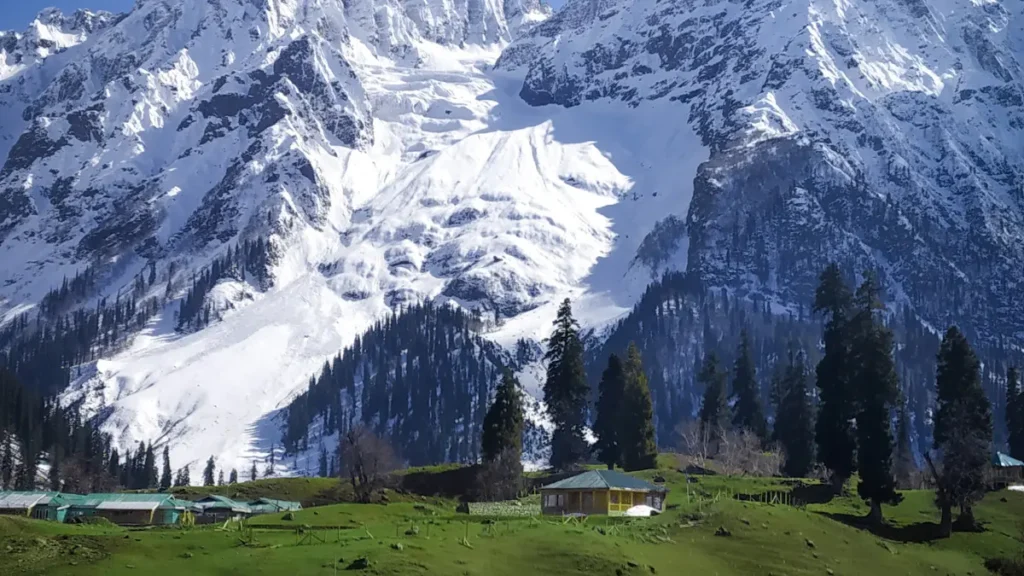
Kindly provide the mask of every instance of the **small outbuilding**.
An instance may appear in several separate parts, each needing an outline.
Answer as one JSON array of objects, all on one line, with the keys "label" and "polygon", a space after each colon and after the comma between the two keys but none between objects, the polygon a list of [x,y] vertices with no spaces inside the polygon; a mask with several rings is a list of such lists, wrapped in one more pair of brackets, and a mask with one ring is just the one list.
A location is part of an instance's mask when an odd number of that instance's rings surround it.
[{"label": "small outbuilding", "polygon": [[623,515],[634,506],[645,505],[658,512],[662,512],[667,489],[616,470],[591,470],[554,483],[541,488],[542,506],[542,513],[548,515]]},{"label": "small outbuilding", "polygon": [[268,498],[259,498],[248,503],[252,515],[284,512],[302,510],[302,505],[298,502],[279,500]]},{"label": "small outbuilding", "polygon": [[1001,452],[995,452],[993,455],[989,472],[989,485],[994,489],[1000,489],[1012,485],[1024,483],[1024,462]]},{"label": "small outbuilding", "polygon": [[211,523],[222,522],[226,520],[238,520],[243,519],[251,514],[251,509],[247,504],[239,502],[224,496],[214,495],[209,495],[192,503],[191,509],[195,515],[195,523]]},{"label": "small outbuilding", "polygon": [[176,525],[187,508],[185,504],[169,494],[142,494],[96,493],[87,495],[72,503],[67,514],[68,519],[83,517],[101,517],[120,525]]}]

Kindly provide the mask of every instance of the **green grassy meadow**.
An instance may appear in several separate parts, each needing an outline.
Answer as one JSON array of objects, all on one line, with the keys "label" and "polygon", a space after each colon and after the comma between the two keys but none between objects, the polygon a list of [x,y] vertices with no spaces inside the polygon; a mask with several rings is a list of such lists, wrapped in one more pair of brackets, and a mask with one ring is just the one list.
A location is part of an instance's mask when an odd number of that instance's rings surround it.
[{"label": "green grassy meadow", "polygon": [[[491,517],[456,514],[454,499],[397,494],[388,504],[334,504],[301,510],[290,517],[277,513],[249,519],[243,527],[125,529],[111,526],[57,524],[0,516],[0,575],[95,575],[152,574],[281,575],[355,573],[382,575],[496,576],[545,575],[617,576],[651,574],[718,576],[747,575],[984,575],[986,558],[1019,554],[1023,546],[1020,522],[1024,519],[1024,494],[1004,491],[989,494],[975,511],[986,531],[978,533],[956,533],[949,539],[931,540],[930,527],[939,520],[929,491],[910,491],[899,506],[884,508],[889,523],[878,535],[856,526],[868,509],[855,497],[795,506],[736,500],[735,496],[782,492],[818,494],[813,484],[783,480],[710,476],[688,483],[682,474],[668,469],[639,473],[645,477],[661,476],[670,487],[667,512],[652,519],[613,519],[594,516],[582,522],[540,517]],[[288,494],[322,491],[322,480],[275,480],[295,485]]]}]

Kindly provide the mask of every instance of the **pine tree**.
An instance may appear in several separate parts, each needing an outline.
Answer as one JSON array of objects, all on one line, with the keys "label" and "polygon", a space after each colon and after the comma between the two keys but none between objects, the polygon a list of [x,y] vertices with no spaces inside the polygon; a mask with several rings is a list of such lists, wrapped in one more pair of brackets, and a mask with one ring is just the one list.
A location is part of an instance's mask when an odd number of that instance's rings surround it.
[{"label": "pine tree", "polygon": [[60,491],[62,486],[61,477],[61,457],[62,450],[57,445],[52,450],[49,474],[50,489],[54,491]]},{"label": "pine tree", "polygon": [[774,432],[775,440],[782,446],[785,457],[783,472],[787,477],[806,477],[814,464],[814,418],[808,390],[808,375],[803,351],[795,353],[791,352],[784,376],[779,379],[778,403],[778,413],[782,417],[776,417]]},{"label": "pine tree", "polygon": [[703,399],[699,414],[701,430],[701,435],[710,439],[713,444],[717,445],[726,426],[728,415],[728,408],[726,400],[726,374],[720,369],[717,355],[713,352],[709,352],[706,356],[702,367],[697,377],[697,382],[704,387]]},{"label": "pine tree", "polygon": [[911,442],[911,425],[909,417],[906,395],[901,391],[897,404],[896,447],[894,456],[895,475],[898,486],[904,489],[913,489],[913,473],[917,470]]},{"label": "pine tree", "polygon": [[238,482],[238,473],[236,469],[233,469],[230,471],[228,483],[232,485],[237,484]]},{"label": "pine tree", "polygon": [[766,436],[766,424],[760,398],[759,389],[756,377],[756,370],[752,354],[749,336],[746,329],[742,329],[741,338],[736,360],[734,365],[733,394],[735,401],[733,406],[732,425],[735,430],[747,430],[764,440]]},{"label": "pine tree", "polygon": [[545,404],[555,427],[551,439],[551,465],[558,470],[576,468],[586,459],[588,448],[584,435],[587,399],[589,390],[585,378],[582,343],[579,337],[577,324],[572,315],[570,300],[565,299],[559,307],[552,336],[548,340],[548,349],[544,357],[547,362],[546,379],[543,388]]},{"label": "pine tree", "polygon": [[892,354],[893,348],[892,332],[875,316],[882,307],[879,295],[880,289],[874,274],[868,272],[856,295],[856,313],[850,324],[850,359],[854,368],[850,383],[857,392],[856,413],[857,460],[859,477],[858,494],[871,505],[868,521],[877,525],[883,521],[881,504],[897,504],[902,498],[896,491],[896,483],[893,473],[893,453],[894,445],[891,428],[890,415],[898,391],[899,383]]},{"label": "pine tree", "polygon": [[484,499],[508,499],[517,497],[522,487],[522,439],[524,420],[522,400],[519,383],[510,371],[506,369],[495,392],[495,397],[483,419],[482,428],[481,449],[483,460],[478,479],[480,494]]},{"label": "pine tree", "polygon": [[622,397],[620,425],[618,435],[620,455],[623,467],[626,471],[656,468],[657,464],[657,449],[653,421],[653,409],[651,396],[639,351],[633,342],[627,350],[627,356],[624,368],[625,384]]},{"label": "pine tree", "polygon": [[991,405],[982,388],[979,371],[980,364],[966,338],[957,327],[953,326],[946,331],[939,351],[936,378],[937,408],[934,419],[933,439],[935,447],[942,453],[942,474],[937,480],[939,496],[937,502],[941,510],[941,524],[943,533],[948,536],[952,530],[951,506],[960,506],[960,523],[969,528],[974,528],[973,504],[983,497],[985,486],[985,472],[988,466],[992,440]]},{"label": "pine tree", "polygon": [[9,490],[12,485],[12,480],[14,473],[14,469],[12,445],[11,439],[7,436],[2,443],[2,455],[0,455],[0,489],[5,490]]},{"label": "pine tree", "polygon": [[1024,459],[1024,392],[1021,391],[1019,373],[1017,367],[1010,367],[1007,371],[1006,402],[1005,417],[1008,434],[1008,449],[1011,456],[1018,459]]},{"label": "pine tree", "polygon": [[210,456],[206,464],[203,475],[203,486],[214,486],[215,470],[215,461],[213,456]]},{"label": "pine tree", "polygon": [[169,448],[165,444],[162,457],[163,458],[161,475],[159,485],[160,491],[166,491],[172,486],[172,473],[169,456]]},{"label": "pine tree", "polygon": [[142,476],[140,481],[141,487],[151,489],[158,487],[158,479],[154,453],[152,443],[150,443],[146,448],[144,455],[143,462]]},{"label": "pine tree", "polygon": [[218,472],[217,482],[217,486],[223,486],[224,484],[224,472],[221,468]]},{"label": "pine tree", "polygon": [[322,444],[319,456],[319,471],[318,473],[319,477],[327,477],[328,471],[328,462],[326,449]]},{"label": "pine tree", "polygon": [[119,473],[121,465],[118,450],[115,448],[111,450],[110,457],[107,464],[107,472],[110,478],[116,479],[119,478]]},{"label": "pine tree", "polygon": [[838,494],[855,469],[856,463],[856,439],[854,434],[855,402],[851,381],[849,330],[848,326],[852,305],[852,294],[843,279],[838,265],[833,263],[821,274],[815,296],[813,311],[825,317],[824,339],[825,351],[816,368],[816,385],[819,391],[819,405],[815,432],[818,455],[823,465],[828,469],[834,492]]},{"label": "pine tree", "polygon": [[255,461],[253,461],[250,473],[250,481],[255,481],[258,477],[257,466]]},{"label": "pine tree", "polygon": [[518,381],[510,371],[506,369],[495,394],[495,398],[484,418],[481,448],[485,462],[494,461],[502,452],[511,451],[516,458],[522,457],[522,437],[524,422],[522,399]]},{"label": "pine tree", "polygon": [[610,469],[614,469],[615,465],[622,463],[618,434],[623,395],[625,386],[625,375],[620,358],[615,354],[611,354],[599,384],[599,394],[596,410],[596,416],[593,428],[597,441],[594,447],[600,461]]},{"label": "pine tree", "polygon": [[178,487],[189,486],[190,484],[190,475],[189,466],[185,466],[177,471],[174,482],[174,486]]}]

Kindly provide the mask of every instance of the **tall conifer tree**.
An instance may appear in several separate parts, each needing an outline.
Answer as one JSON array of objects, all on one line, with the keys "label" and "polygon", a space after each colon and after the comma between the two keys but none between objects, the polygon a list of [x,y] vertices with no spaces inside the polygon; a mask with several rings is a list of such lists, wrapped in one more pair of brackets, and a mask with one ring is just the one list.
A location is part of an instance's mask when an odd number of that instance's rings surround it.
[{"label": "tall conifer tree", "polygon": [[982,388],[980,376],[980,364],[963,333],[953,325],[945,333],[938,355],[936,378],[937,406],[934,422],[933,436],[935,447],[942,453],[942,472],[937,479],[939,486],[938,504],[941,510],[941,527],[946,536],[952,531],[951,506],[960,507],[960,522],[968,527],[974,527],[973,504],[983,497],[985,486],[985,472],[989,464],[992,439],[991,405]]},{"label": "tall conifer tree", "polygon": [[583,346],[578,333],[578,326],[572,315],[570,300],[565,299],[559,308],[554,324],[555,328],[548,342],[548,349],[544,357],[547,363],[546,379],[543,388],[545,404],[555,427],[551,439],[551,465],[557,469],[570,469],[579,466],[587,458],[588,448],[584,435],[588,389],[585,378],[583,355]]},{"label": "tall conifer tree", "polygon": [[847,480],[851,477],[856,466],[856,441],[853,424],[855,416],[856,403],[851,381],[849,330],[848,326],[852,305],[852,295],[837,264],[833,263],[828,266],[820,276],[812,310],[825,318],[824,339],[825,351],[816,368],[816,385],[819,391],[819,402],[815,433],[818,455],[823,465],[828,469],[834,492],[839,493]]},{"label": "tall conifer tree", "polygon": [[1008,449],[1011,456],[1018,459],[1024,459],[1024,394],[1021,390],[1019,372],[1016,367],[1010,367],[1007,371],[1006,404],[1006,412],[1005,417],[1008,434]]},{"label": "tall conifer tree", "polygon": [[503,452],[510,451],[517,460],[521,458],[522,450],[522,437],[524,422],[522,399],[518,381],[512,373],[506,369],[495,394],[495,398],[484,418],[481,448],[484,461],[492,461],[499,457]]},{"label": "tall conifer tree", "polygon": [[914,457],[911,441],[911,425],[909,416],[906,395],[901,391],[897,401],[896,446],[894,458],[895,474],[898,486],[905,489],[913,489],[912,482],[914,473],[917,468]]},{"label": "tall conifer tree", "polygon": [[203,475],[203,486],[213,486],[215,482],[215,461],[213,456],[210,456],[206,464]]},{"label": "tall conifer tree", "polygon": [[803,351],[795,354],[791,352],[788,365],[779,382],[779,396],[778,415],[775,422],[774,437],[782,447],[785,457],[783,472],[788,477],[805,477],[810,471],[814,462],[814,431],[813,412],[808,391],[808,376]]},{"label": "tall conifer tree", "polygon": [[0,489],[5,490],[9,490],[12,485],[12,480],[14,473],[14,469],[12,443],[9,438],[5,438],[0,442],[2,450],[2,454],[0,454]]},{"label": "tall conifer tree", "polygon": [[619,440],[619,433],[622,402],[625,385],[625,375],[620,358],[615,354],[611,354],[599,384],[596,414],[593,431],[598,440],[594,447],[600,461],[610,469],[622,464]]},{"label": "tall conifer tree", "polygon": [[880,289],[876,277],[869,272],[856,294],[856,313],[851,323],[851,361],[854,368],[851,383],[857,392],[856,413],[857,458],[859,478],[858,494],[870,504],[869,521],[877,525],[883,521],[881,504],[896,504],[902,499],[896,491],[896,483],[893,473],[893,453],[894,445],[891,428],[890,416],[898,391],[899,383],[892,354],[893,348],[893,335],[876,315],[881,308]]},{"label": "tall conifer tree", "polygon": [[766,425],[756,375],[756,370],[752,354],[750,339],[746,329],[742,329],[741,338],[733,373],[733,394],[735,401],[733,406],[732,425],[734,429],[749,431],[764,440],[766,436]]},{"label": "tall conifer tree", "polygon": [[624,368],[625,382],[622,398],[620,425],[618,437],[620,456],[623,468],[628,471],[655,468],[657,464],[657,449],[653,421],[653,409],[651,396],[639,351],[634,343],[630,343]]},{"label": "tall conifer tree", "polygon": [[326,448],[322,444],[319,456],[318,477],[327,477],[328,471],[328,461]]},{"label": "tall conifer tree", "polygon": [[171,487],[172,483],[172,471],[169,456],[169,448],[165,445],[162,456],[162,470],[159,485],[160,491],[165,491]]},{"label": "tall conifer tree", "polygon": [[704,387],[703,399],[699,415],[702,436],[707,438],[716,446],[728,421],[728,409],[726,395],[726,374],[720,369],[717,355],[713,352],[709,352],[705,357],[704,362],[697,377],[698,382]]}]

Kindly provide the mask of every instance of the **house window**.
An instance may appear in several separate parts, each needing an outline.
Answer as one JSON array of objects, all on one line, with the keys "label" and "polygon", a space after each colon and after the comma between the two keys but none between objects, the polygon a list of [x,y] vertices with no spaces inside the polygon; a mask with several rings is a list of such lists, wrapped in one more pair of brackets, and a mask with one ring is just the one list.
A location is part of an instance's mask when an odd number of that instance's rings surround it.
[{"label": "house window", "polygon": [[582,508],[590,510],[593,506],[593,494],[589,492],[583,493]]},{"label": "house window", "polygon": [[613,490],[610,494],[610,502],[613,504],[618,504],[619,502],[619,493],[614,491]]},{"label": "house window", "polygon": [[557,497],[557,501],[556,506],[559,507],[564,507],[565,505],[565,495],[563,494],[558,494]]}]

